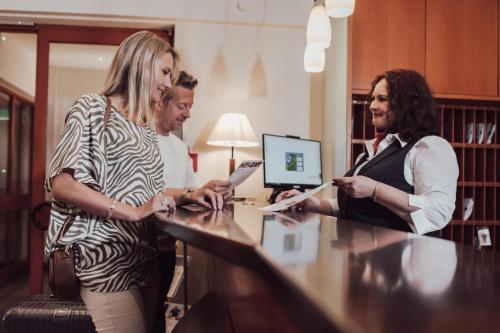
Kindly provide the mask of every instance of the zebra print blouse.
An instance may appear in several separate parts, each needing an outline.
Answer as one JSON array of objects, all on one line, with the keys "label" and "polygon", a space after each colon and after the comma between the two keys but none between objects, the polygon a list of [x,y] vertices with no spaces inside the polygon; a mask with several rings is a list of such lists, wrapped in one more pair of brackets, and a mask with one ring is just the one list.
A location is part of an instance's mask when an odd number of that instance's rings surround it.
[{"label": "zebra print blouse", "polygon": [[[113,108],[106,128],[103,128],[106,100],[104,96],[94,94],[83,96],[71,107],[66,117],[64,128],[51,161],[45,185],[47,190],[51,191],[52,178],[62,172],[67,172],[73,175],[74,179],[107,196],[136,207],[142,205],[165,188],[162,171],[163,167],[156,134],[152,129],[140,126],[128,120]],[[54,239],[66,219],[73,219],[72,225],[58,244],[76,243],[79,254],[76,265],[77,274],[83,286],[97,292],[107,292],[120,291],[146,285],[159,277],[155,242],[156,236],[152,221],[130,222],[93,215],[57,200],[53,200],[49,228],[46,240],[46,255],[50,253],[56,245]]]}]

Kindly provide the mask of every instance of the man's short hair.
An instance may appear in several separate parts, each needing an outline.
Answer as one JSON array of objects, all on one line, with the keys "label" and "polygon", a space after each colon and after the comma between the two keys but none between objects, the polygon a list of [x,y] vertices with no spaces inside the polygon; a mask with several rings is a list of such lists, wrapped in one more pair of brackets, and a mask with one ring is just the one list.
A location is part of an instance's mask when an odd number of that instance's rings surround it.
[{"label": "man's short hair", "polygon": [[[192,75],[188,73],[185,71],[180,71],[176,82],[174,86],[175,87],[182,87],[187,89],[192,90],[197,86],[198,82],[196,78]],[[167,92],[164,97],[163,100],[164,103],[168,103],[172,98],[170,91],[167,90]]]}]

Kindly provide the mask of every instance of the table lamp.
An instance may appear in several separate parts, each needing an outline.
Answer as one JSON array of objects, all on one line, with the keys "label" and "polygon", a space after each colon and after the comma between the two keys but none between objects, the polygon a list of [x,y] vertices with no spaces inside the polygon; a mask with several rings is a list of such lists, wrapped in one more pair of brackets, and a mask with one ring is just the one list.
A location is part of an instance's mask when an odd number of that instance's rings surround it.
[{"label": "table lamp", "polygon": [[229,167],[229,173],[232,174],[235,168],[234,147],[254,147],[259,145],[254,132],[246,115],[239,113],[224,113],[219,118],[207,141],[207,144],[211,145],[227,147],[231,147],[231,155]]}]

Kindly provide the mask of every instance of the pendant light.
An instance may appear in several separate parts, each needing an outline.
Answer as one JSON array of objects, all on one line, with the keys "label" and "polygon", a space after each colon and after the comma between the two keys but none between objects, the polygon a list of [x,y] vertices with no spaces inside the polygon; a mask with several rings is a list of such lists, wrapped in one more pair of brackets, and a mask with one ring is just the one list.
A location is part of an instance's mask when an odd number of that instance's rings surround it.
[{"label": "pendant light", "polygon": [[331,42],[331,30],[329,18],[326,10],[324,6],[320,0],[316,0],[309,16],[307,27],[307,31],[306,35],[307,41],[307,45],[312,48],[317,49],[324,49],[329,47]]},{"label": "pendant light", "polygon": [[317,72],[321,72],[324,70],[325,60],[325,49],[318,49],[312,48],[308,45],[306,45],[304,55],[304,68],[306,72],[316,73]]},{"label": "pendant light", "polygon": [[337,18],[341,18],[346,17],[352,15],[354,10],[355,4],[355,0],[326,0],[325,2],[327,14],[332,17]]}]

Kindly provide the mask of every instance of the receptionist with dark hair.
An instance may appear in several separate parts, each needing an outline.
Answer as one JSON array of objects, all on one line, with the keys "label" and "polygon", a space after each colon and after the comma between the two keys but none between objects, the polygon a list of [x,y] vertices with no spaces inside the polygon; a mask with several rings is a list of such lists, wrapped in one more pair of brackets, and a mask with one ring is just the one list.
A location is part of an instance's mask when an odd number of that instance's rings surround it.
[{"label": "receptionist with dark hair", "polygon": [[[385,72],[374,79],[370,93],[371,100],[369,109],[372,115],[372,122],[376,130],[375,138],[365,142],[366,151],[358,156],[352,168],[343,177],[333,178],[333,184],[339,187],[337,199],[325,200],[312,197],[300,203],[299,209],[321,213],[403,231],[424,234],[442,229],[450,221],[455,207],[458,167],[456,156],[452,147],[446,140],[438,136],[439,117],[429,86],[423,77],[415,71],[398,69]],[[279,194],[276,201],[298,194],[296,189]]]}]

